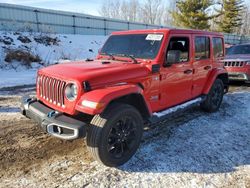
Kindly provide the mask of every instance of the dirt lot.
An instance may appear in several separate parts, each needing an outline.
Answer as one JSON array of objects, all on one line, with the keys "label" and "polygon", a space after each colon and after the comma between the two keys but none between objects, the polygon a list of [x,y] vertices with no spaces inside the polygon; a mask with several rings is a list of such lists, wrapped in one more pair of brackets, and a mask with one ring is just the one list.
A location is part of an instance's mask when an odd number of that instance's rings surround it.
[{"label": "dirt lot", "polygon": [[222,106],[219,112],[212,114],[201,112],[199,108],[195,108],[176,117],[157,125],[153,125],[149,130],[145,131],[143,140],[140,148],[134,157],[126,164],[119,168],[107,168],[92,160],[86,148],[85,140],[64,141],[51,137],[44,133],[32,122],[19,114],[18,109],[20,97],[27,93],[34,93],[32,88],[17,88],[0,91],[0,187],[100,187],[197,187],[250,187],[250,86],[233,85],[230,89],[230,93],[225,96]]}]

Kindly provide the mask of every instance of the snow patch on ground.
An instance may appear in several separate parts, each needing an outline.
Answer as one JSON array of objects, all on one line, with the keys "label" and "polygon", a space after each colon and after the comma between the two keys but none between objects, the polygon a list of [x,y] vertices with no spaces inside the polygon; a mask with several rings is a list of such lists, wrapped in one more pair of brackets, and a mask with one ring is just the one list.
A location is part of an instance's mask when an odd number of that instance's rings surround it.
[{"label": "snow patch on ground", "polygon": [[0,113],[15,113],[20,112],[20,108],[16,107],[13,108],[9,107],[1,107],[0,105]]},{"label": "snow patch on ground", "polygon": [[[60,60],[80,60],[90,58],[94,58],[97,54],[99,49],[100,49],[107,38],[106,36],[87,35],[53,34],[29,33],[12,32],[8,32],[0,31],[0,88],[5,87],[21,85],[35,84],[35,76],[37,70],[45,65],[46,66],[60,62]],[[25,67],[21,62],[15,62],[15,61],[11,63],[5,62],[5,57],[8,50],[11,49],[21,49],[30,51],[34,55],[38,55],[42,60],[42,65],[39,63],[32,63],[30,68]],[[35,38],[43,38],[44,36],[52,39],[56,39],[57,43],[48,45],[45,43],[40,43],[35,40]],[[17,39],[21,36],[29,38],[30,42],[24,43]]]},{"label": "snow patch on ground", "polygon": [[[150,133],[151,135],[155,131],[160,131],[158,136],[148,140],[142,144],[139,150],[132,159],[118,170],[115,169],[96,167],[103,170],[95,174],[90,174],[84,178],[86,183],[90,180],[103,180],[100,182],[107,182],[109,177],[114,178],[116,182],[119,182],[119,186],[123,187],[136,185],[143,187],[147,185],[161,187],[197,187],[210,186],[218,187],[230,185],[233,174],[239,173],[239,169],[245,169],[246,173],[250,170],[250,111],[250,92],[242,92],[240,93],[234,93],[226,95],[219,111],[215,113],[210,114],[199,111],[190,112],[185,115],[183,114],[184,123],[178,126],[178,118],[164,125]],[[245,182],[250,179],[249,175],[245,176],[243,170],[242,178],[237,180],[239,185],[246,186]],[[166,132],[168,126],[172,126],[170,137]],[[199,117],[193,117],[189,122],[187,116],[191,116],[195,114]],[[91,185],[95,186],[98,182],[91,181]],[[110,182],[110,186],[116,186]],[[109,174],[107,177],[103,174]]]},{"label": "snow patch on ground", "polygon": [[[75,140],[70,143],[58,141],[38,131],[34,131],[33,126],[38,126],[26,119],[19,113],[6,112],[6,108],[16,108],[19,96],[15,97],[6,95],[0,97],[0,103],[5,111],[0,113],[0,119],[3,123],[2,136],[4,140],[3,148],[7,149],[4,156],[15,154],[18,159],[13,161],[7,160],[11,164],[4,174],[10,174],[2,177],[3,181],[0,181],[0,187],[84,187],[188,187],[192,188],[205,187],[249,187],[250,179],[250,91],[250,87],[245,87],[244,92],[229,93],[225,96],[221,107],[217,113],[207,113],[200,111],[199,107],[195,107],[174,117],[171,118],[165,122],[155,124],[154,127],[144,132],[143,140],[139,149],[131,160],[124,165],[118,168],[109,168],[99,164],[88,157],[89,153],[83,140]],[[25,149],[29,148],[26,158],[34,159],[28,171],[23,171],[23,167],[17,166],[23,163],[19,159],[24,149],[19,146],[19,143],[25,143]],[[14,137],[18,138],[18,147],[13,151],[8,149],[16,145],[7,140]],[[55,154],[47,158],[46,157],[52,150],[46,143],[52,143]],[[37,149],[39,147],[39,160],[35,158]],[[67,152],[63,154],[58,148],[62,148],[62,150]],[[24,161],[24,165],[28,165]],[[7,138],[10,133],[12,134]]]},{"label": "snow patch on ground", "polygon": [[0,70],[0,88],[6,87],[10,87],[14,86],[23,85],[35,84],[36,76],[36,72],[38,71],[34,69],[30,70],[17,71],[12,69],[13,70]]}]

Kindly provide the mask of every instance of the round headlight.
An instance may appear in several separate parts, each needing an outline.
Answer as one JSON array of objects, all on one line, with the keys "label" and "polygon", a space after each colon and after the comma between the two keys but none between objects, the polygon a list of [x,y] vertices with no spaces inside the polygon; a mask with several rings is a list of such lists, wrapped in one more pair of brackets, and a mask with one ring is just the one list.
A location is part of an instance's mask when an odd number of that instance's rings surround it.
[{"label": "round headlight", "polygon": [[76,85],[74,84],[68,84],[66,87],[65,91],[65,95],[68,100],[73,101],[77,98],[77,96],[78,90]]}]

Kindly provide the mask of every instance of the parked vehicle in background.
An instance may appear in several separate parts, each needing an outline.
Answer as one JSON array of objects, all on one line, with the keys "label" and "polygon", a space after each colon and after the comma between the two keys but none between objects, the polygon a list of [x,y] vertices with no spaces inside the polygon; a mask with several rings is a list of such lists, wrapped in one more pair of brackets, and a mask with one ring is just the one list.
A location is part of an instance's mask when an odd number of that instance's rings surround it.
[{"label": "parked vehicle in background", "polygon": [[226,56],[224,60],[223,61],[226,68],[228,72],[229,76],[229,80],[234,81],[241,81],[250,82],[250,42],[249,44],[245,44],[235,45],[229,48],[228,48]]},{"label": "parked vehicle in background", "polygon": [[234,45],[226,43],[225,44],[225,54],[227,54],[228,49]]},{"label": "parked vehicle in background", "polygon": [[171,29],[157,29],[155,30],[139,30],[114,32],[108,39],[95,60],[80,61],[55,65],[39,70],[37,77],[37,98],[23,98],[22,113],[28,117],[34,119],[40,124],[44,131],[58,138],[70,140],[87,136],[87,146],[95,159],[108,166],[116,166],[124,164],[133,156],[139,146],[143,132],[144,123],[160,121],[172,114],[189,106],[199,104],[204,111],[213,112],[218,110],[222,101],[224,93],[228,91],[228,75],[221,61],[224,56],[224,40],[221,34],[202,31]]}]

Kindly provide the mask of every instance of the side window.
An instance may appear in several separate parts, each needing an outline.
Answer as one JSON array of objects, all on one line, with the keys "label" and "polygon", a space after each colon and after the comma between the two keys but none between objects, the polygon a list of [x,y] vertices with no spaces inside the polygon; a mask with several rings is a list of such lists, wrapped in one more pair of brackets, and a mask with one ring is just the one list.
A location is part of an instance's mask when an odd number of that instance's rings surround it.
[{"label": "side window", "polygon": [[167,58],[166,56],[167,61],[174,56],[175,62],[175,63],[188,62],[189,60],[189,38],[185,37],[172,37],[170,40],[167,50]]},{"label": "side window", "polygon": [[209,59],[210,57],[210,41],[209,37],[205,37],[201,36],[202,37],[198,36],[200,37],[195,37],[195,58],[196,60]]},{"label": "side window", "polygon": [[213,47],[214,56],[215,58],[220,57],[222,57],[224,55],[223,52],[223,43],[222,38],[221,38],[216,37],[212,39]]}]

